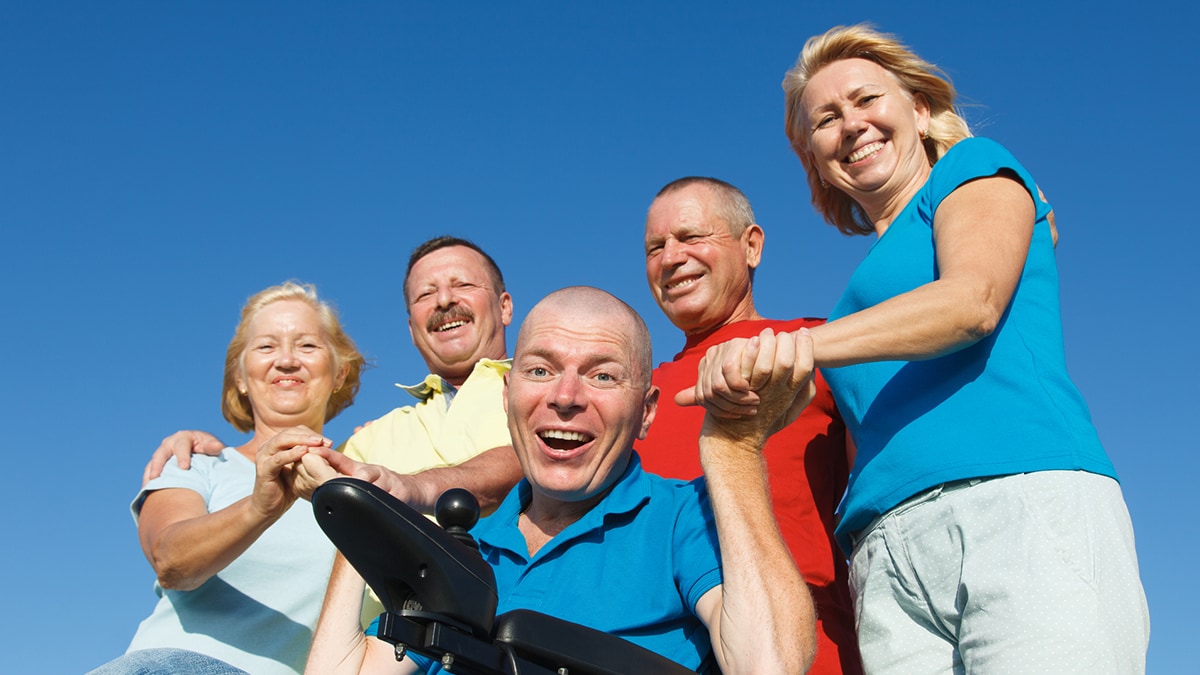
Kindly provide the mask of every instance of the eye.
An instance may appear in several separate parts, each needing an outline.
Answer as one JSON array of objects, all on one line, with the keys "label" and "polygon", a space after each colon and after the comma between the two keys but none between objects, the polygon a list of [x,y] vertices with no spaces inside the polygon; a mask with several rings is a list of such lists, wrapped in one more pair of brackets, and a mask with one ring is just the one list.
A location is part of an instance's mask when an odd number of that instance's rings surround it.
[{"label": "eye", "polygon": [[646,257],[649,258],[655,256],[659,254],[663,248],[661,244],[654,244],[646,248]]},{"label": "eye", "polygon": [[832,124],[835,120],[835,116],[831,114],[827,114],[819,118],[814,126],[815,129],[820,129],[825,128]]},{"label": "eye", "polygon": [[869,106],[882,96],[878,94],[870,94],[862,97],[859,101],[859,107],[865,107]]},{"label": "eye", "polygon": [[592,381],[597,387],[604,388],[611,388],[620,384],[621,380],[618,374],[605,371],[596,372],[592,377]]},{"label": "eye", "polygon": [[536,378],[544,378],[549,376],[549,372],[545,367],[536,366],[531,368],[527,371],[530,376]]}]

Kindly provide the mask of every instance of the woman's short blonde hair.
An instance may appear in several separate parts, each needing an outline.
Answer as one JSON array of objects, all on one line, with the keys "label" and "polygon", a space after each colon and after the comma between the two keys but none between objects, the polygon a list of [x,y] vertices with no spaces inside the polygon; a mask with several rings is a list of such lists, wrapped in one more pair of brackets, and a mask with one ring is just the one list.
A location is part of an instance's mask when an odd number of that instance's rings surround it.
[{"label": "woman's short blonde hair", "polygon": [[249,324],[258,312],[274,302],[289,300],[305,302],[316,311],[333,354],[333,372],[338,373],[344,368],[346,375],[340,387],[334,390],[326,406],[325,422],[331,420],[342,411],[352,405],[360,386],[361,373],[365,365],[365,360],[353,341],[343,329],[336,311],[327,303],[320,300],[313,285],[291,281],[262,290],[250,297],[242,309],[240,321],[227,348],[222,396],[222,414],[240,432],[248,432],[254,429],[254,417],[248,396],[239,391],[236,379],[244,373],[244,355],[248,339]]},{"label": "woman's short blonde hair", "polygon": [[956,92],[949,78],[937,67],[919,57],[893,35],[877,31],[869,23],[851,26],[838,26],[807,40],[795,66],[786,74],[782,84],[785,92],[785,131],[793,149],[799,157],[806,172],[814,207],[844,234],[873,234],[874,228],[858,204],[841,190],[823,187],[811,153],[807,146],[809,125],[800,105],[801,98],[812,77],[822,68],[836,61],[857,58],[873,61],[895,76],[910,96],[921,94],[931,107],[928,135],[922,142],[931,166],[951,147],[971,134],[967,124],[955,106]]}]

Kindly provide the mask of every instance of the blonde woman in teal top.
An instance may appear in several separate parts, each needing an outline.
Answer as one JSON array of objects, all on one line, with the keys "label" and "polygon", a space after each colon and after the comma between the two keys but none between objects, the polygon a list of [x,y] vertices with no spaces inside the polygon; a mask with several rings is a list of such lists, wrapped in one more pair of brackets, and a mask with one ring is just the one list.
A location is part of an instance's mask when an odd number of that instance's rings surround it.
[{"label": "blonde woman in teal top", "polygon": [[[1051,210],[1027,171],[1001,145],[974,137],[954,108],[955,89],[938,71],[894,38],[862,25],[836,28],[809,40],[785,82],[787,135],[805,168],[815,207],[844,233],[878,237],[826,324],[811,329],[815,362],[823,371],[858,449],[836,534],[849,556],[860,648],[867,673],[1127,673],[1144,671],[1149,626],[1130,520],[1110,462],[1065,366]],[[715,413],[739,415],[754,413],[756,375],[764,365],[753,340],[725,344],[702,364],[696,396]]]}]

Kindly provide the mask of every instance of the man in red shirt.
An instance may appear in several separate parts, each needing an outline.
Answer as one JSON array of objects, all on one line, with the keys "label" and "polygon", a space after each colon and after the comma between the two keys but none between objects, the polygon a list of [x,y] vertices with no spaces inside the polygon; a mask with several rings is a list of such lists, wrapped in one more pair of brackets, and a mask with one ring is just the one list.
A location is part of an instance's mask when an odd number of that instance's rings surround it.
[{"label": "man in red shirt", "polygon": [[[705,409],[675,405],[674,393],[695,385],[698,365],[708,348],[734,338],[755,336],[768,327],[778,333],[821,324],[823,319],[769,320],[756,313],[752,292],[753,273],[761,259],[765,237],[744,194],[734,186],[714,178],[688,177],[671,182],[658,193],[648,212],[645,231],[646,274],[653,296],[670,321],[685,333],[685,348],[670,362],[661,363],[653,372],[653,384],[661,389],[658,414],[645,439],[636,445],[646,470],[667,477],[693,479],[702,475],[697,446]],[[765,448],[774,512],[787,546],[811,590],[818,610],[818,651],[810,674],[861,673],[845,560],[833,539],[834,513],[846,485],[853,448],[827,385],[817,372],[817,396],[792,424],[772,435]]]}]

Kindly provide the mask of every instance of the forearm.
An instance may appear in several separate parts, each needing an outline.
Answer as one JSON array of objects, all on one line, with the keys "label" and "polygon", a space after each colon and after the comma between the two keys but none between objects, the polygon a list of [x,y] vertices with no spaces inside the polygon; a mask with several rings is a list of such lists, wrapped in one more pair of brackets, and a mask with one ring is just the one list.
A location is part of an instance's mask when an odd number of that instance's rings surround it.
[{"label": "forearm", "polygon": [[720,612],[709,628],[720,667],[726,675],[773,673],[804,673],[811,664],[816,650],[815,611],[809,591],[782,539],[772,512],[765,464],[758,446],[745,439],[705,433],[700,438],[700,453],[720,540],[723,575]]},{"label": "forearm", "polygon": [[984,287],[966,280],[957,281],[943,279],[927,284],[855,313],[810,329],[814,345],[814,358],[817,367],[838,367],[860,363],[891,360],[918,361],[936,358],[970,346],[993,331],[1008,300],[995,298]]},{"label": "forearm", "polygon": [[[180,520],[155,531],[152,535],[143,534],[143,549],[162,587],[174,590],[193,590],[224,569],[246,551],[277,518],[265,518],[252,507],[251,498],[247,497],[221,510]],[[150,520],[144,508],[140,525]]]},{"label": "forearm", "polygon": [[414,673],[419,671],[409,661],[395,662],[393,647],[376,638],[365,635],[359,622],[365,583],[357,572],[339,552],[335,559],[321,614],[316,628],[305,671],[314,675],[337,675],[367,673]]},{"label": "forearm", "polygon": [[938,357],[964,348],[993,333],[1007,309],[1026,265],[1036,214],[1031,196],[1010,171],[964,183],[942,201],[933,217],[933,252],[939,278],[858,312],[812,329],[816,366],[834,367],[871,361],[892,360],[916,361]]},{"label": "forearm", "polygon": [[457,487],[466,489],[474,495],[480,504],[482,513],[486,515],[493,511],[522,476],[520,465],[511,446],[500,446],[483,452],[473,458],[455,466],[432,468],[415,475],[421,484],[419,500],[410,500],[409,505],[425,513],[432,513],[437,500],[446,490]]}]

